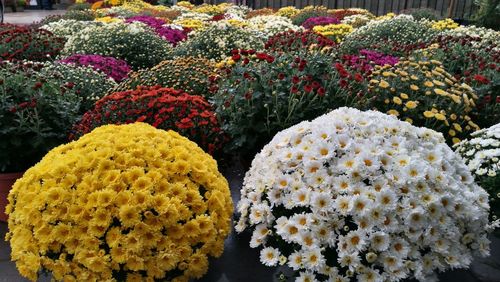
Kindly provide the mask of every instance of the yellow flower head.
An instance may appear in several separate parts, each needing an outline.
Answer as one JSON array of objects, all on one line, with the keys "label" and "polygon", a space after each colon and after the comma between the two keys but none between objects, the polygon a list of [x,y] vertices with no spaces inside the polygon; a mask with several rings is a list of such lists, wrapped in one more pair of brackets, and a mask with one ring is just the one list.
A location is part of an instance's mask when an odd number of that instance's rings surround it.
[{"label": "yellow flower head", "polygon": [[[186,261],[193,264],[183,274],[184,279],[199,278],[207,271],[209,255],[218,256],[222,253],[224,240],[230,232],[231,218],[233,207],[227,181],[219,172],[215,161],[194,143],[172,131],[163,131],[143,123],[124,125],[108,125],[100,127],[85,135],[78,140],[51,150],[40,162],[31,168],[16,183],[11,190],[8,199],[9,230],[7,237],[12,247],[12,256],[21,275],[36,281],[38,271],[43,267],[52,273],[55,280],[65,280],[69,275],[78,281],[110,281],[117,266],[121,264],[129,277],[153,278],[162,277]],[[46,256],[49,251],[55,255]]]}]

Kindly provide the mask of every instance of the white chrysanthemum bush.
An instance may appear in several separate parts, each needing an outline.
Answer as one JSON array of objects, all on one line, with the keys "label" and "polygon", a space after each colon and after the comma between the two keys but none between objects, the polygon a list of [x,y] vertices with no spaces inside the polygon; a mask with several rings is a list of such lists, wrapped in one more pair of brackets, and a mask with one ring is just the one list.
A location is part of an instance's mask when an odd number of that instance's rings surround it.
[{"label": "white chrysanthemum bush", "polygon": [[268,266],[287,265],[295,271],[298,281],[347,281],[354,279],[361,281],[396,281],[407,278],[415,278],[421,281],[436,280],[436,272],[452,268],[468,267],[475,255],[487,256],[489,252],[488,194],[475,183],[466,165],[446,144],[442,135],[429,129],[416,127],[390,116],[374,111],[363,112],[349,108],[341,108],[309,122],[305,121],[280,132],[255,158],[245,178],[237,211],[241,214],[236,227],[237,232],[253,231],[250,244],[254,248],[261,248],[261,262]]},{"label": "white chrysanthemum bush", "polygon": [[487,128],[477,131],[471,134],[471,138],[469,140],[465,140],[455,145],[457,153],[461,155],[469,169],[475,178],[476,182],[490,194],[490,202],[493,219],[497,219],[500,214],[500,123]]}]

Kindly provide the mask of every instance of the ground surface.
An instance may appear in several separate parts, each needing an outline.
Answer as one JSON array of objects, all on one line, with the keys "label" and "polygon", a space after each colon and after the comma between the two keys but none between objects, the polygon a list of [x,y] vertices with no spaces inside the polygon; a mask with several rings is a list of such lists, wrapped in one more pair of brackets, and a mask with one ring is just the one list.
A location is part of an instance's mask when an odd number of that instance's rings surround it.
[{"label": "ground surface", "polygon": [[63,10],[52,10],[48,11],[44,10],[26,10],[23,12],[11,13],[7,13],[6,12],[4,21],[5,23],[16,24],[30,24],[34,22],[37,22],[41,20],[45,17],[49,15],[56,15],[63,14],[67,11]]}]

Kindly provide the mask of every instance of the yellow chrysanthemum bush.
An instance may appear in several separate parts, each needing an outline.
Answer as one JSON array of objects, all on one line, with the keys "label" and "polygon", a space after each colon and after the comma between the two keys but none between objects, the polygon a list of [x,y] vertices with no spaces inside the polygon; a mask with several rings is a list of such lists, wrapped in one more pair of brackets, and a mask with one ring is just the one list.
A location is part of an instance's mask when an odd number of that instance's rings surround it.
[{"label": "yellow chrysanthemum bush", "polygon": [[12,247],[12,258],[21,274],[31,280],[36,280],[38,272],[43,269],[52,272],[54,280],[75,281],[138,281],[145,279],[165,279],[169,281],[187,281],[191,278],[198,278],[206,273],[208,266],[208,256],[219,256],[223,253],[224,240],[229,234],[233,207],[227,180],[219,173],[216,161],[194,143],[173,131],[163,131],[143,123],[124,125],[109,125],[100,127],[76,141],[58,147],[49,152],[38,164],[31,168],[14,185],[9,195],[9,204],[7,208],[9,232],[6,237]]},{"label": "yellow chrysanthemum bush", "polygon": [[338,43],[342,41],[345,36],[353,31],[353,27],[351,25],[345,24],[330,24],[326,25],[323,25],[325,26],[318,25],[313,28],[313,31],[318,33]]},{"label": "yellow chrysanthemum bush", "polygon": [[459,27],[459,24],[454,21],[451,19],[448,18],[443,20],[437,21],[432,23],[431,27],[434,29],[441,30],[448,30],[455,29]]},{"label": "yellow chrysanthemum bush", "polygon": [[475,104],[477,96],[470,86],[459,82],[445,70],[441,62],[434,60],[428,60],[423,57],[419,59],[410,57],[393,66],[388,65],[375,67],[368,86],[368,94],[364,97],[369,107],[396,116],[400,119],[411,123],[417,126],[427,127],[441,132],[449,143],[456,143],[479,128],[469,115]]}]

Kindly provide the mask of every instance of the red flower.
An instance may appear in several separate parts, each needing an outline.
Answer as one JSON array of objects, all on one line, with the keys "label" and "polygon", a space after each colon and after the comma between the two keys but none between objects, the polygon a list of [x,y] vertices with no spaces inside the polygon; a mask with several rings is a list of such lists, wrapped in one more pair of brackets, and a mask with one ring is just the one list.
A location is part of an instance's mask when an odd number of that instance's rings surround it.
[{"label": "red flower", "polygon": [[304,87],[304,91],[307,93],[310,93],[313,89],[313,88],[310,84],[306,84]]},{"label": "red flower", "polygon": [[232,56],[232,60],[236,62],[240,60],[241,59],[241,55],[237,54],[233,54]]},{"label": "red flower", "polygon": [[292,83],[296,84],[300,82],[300,81],[299,77],[295,76],[293,76],[292,79]]},{"label": "red flower", "polygon": [[278,76],[279,79],[282,80],[285,78],[285,74],[281,73],[279,73]]},{"label": "red flower", "polygon": [[323,97],[324,96],[326,92],[324,88],[322,87],[320,87],[317,91],[317,92],[320,97]]},{"label": "red flower", "polygon": [[479,74],[475,74],[477,75],[474,75],[473,79],[482,84],[489,84],[490,82],[490,80],[484,76]]}]

